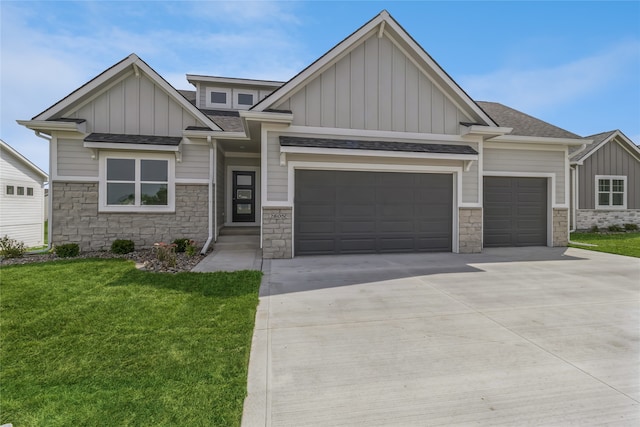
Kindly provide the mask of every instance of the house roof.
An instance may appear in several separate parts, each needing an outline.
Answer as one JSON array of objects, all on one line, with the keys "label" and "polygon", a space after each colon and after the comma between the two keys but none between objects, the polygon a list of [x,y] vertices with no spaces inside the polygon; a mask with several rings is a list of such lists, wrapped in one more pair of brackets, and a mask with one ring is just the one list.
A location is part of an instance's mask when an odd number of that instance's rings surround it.
[{"label": "house roof", "polygon": [[431,70],[429,78],[434,80],[439,86],[448,88],[450,96],[456,99],[473,116],[473,120],[478,120],[489,126],[497,125],[488,114],[476,103],[472,99],[387,11],[383,10],[376,16],[339,43],[279,88],[249,109],[256,111],[265,111],[287,97],[292,95],[309,81],[341,58],[343,54],[358,45],[360,41],[374,32],[380,37],[384,34],[393,34],[392,40],[400,39],[415,58],[424,65],[424,70]]},{"label": "house roof", "polygon": [[477,101],[477,104],[492,117],[495,122],[501,126],[509,127],[513,129],[510,135],[558,138],[581,139],[582,137],[566,130],[550,124],[534,117],[499,103],[493,102]]},{"label": "house roof", "polygon": [[427,153],[454,154],[465,154],[478,155],[477,151],[468,145],[436,144],[407,143],[391,141],[379,141],[345,140],[280,136],[280,146],[286,146],[316,148],[346,149],[384,151]]},{"label": "house roof", "polygon": [[204,113],[215,123],[224,131],[231,132],[244,132],[244,127],[242,121],[240,117],[239,111],[235,110],[226,110],[204,109],[199,110]]},{"label": "house roof", "polygon": [[44,181],[48,180],[48,175],[19,152],[1,139],[0,140],[0,147],[4,150],[9,152],[26,166],[34,172],[42,177]]},{"label": "house roof", "polygon": [[150,144],[155,145],[178,146],[183,138],[179,137],[167,137],[163,136],[141,135],[115,134],[101,133],[92,133],[85,138],[84,141],[89,142],[112,143],[137,144]]},{"label": "house roof", "polygon": [[640,161],[640,148],[631,141],[624,133],[619,130],[614,130],[600,133],[585,137],[584,139],[593,140],[593,143],[583,148],[579,147],[570,153],[570,159],[571,163],[581,163],[603,146],[614,139],[626,146],[629,151]]}]

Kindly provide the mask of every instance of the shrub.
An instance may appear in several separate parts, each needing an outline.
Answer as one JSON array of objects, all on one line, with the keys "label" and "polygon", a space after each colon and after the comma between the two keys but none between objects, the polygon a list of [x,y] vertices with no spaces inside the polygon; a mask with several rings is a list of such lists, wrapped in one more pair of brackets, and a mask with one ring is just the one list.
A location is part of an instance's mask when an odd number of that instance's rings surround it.
[{"label": "shrub", "polygon": [[135,248],[134,242],[131,240],[117,239],[112,242],[111,248],[111,252],[118,254],[125,254],[133,252]]},{"label": "shrub", "polygon": [[610,225],[608,228],[609,231],[612,232],[618,232],[625,231],[623,230],[625,229],[618,225]]},{"label": "shrub", "polygon": [[628,223],[624,224],[624,229],[628,231],[638,231],[639,228],[637,224],[631,223]]},{"label": "shrub", "polygon": [[185,252],[188,257],[191,257],[195,255],[197,251],[197,247],[195,245],[196,242],[192,240],[190,240],[189,244],[186,248]]},{"label": "shrub", "polygon": [[592,233],[598,233],[599,231],[599,229],[597,225],[594,225],[588,230]]},{"label": "shrub", "polygon": [[157,259],[161,262],[166,266],[171,267],[176,267],[176,243],[168,244],[163,242],[159,242],[154,244],[154,248],[156,249],[156,253]]},{"label": "shrub", "polygon": [[66,243],[68,244],[63,244],[55,247],[54,252],[58,257],[66,258],[78,256],[80,252],[79,245],[76,243]]},{"label": "shrub", "polygon": [[0,255],[6,258],[18,258],[22,257],[26,250],[24,242],[9,238],[6,234],[0,240]]},{"label": "shrub", "polygon": [[175,250],[177,253],[181,253],[185,252],[191,241],[190,239],[186,238],[181,238],[179,239],[175,239],[172,243],[176,245]]}]

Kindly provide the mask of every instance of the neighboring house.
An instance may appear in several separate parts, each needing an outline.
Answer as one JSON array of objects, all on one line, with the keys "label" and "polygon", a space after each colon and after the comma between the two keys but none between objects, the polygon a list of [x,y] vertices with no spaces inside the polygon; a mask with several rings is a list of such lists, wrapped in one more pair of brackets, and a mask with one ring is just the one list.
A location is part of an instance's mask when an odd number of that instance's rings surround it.
[{"label": "neighboring house", "polygon": [[532,118],[520,124],[523,114],[498,104],[476,103],[385,10],[287,82],[280,82],[187,75],[196,91],[177,91],[134,53],[32,119],[18,123],[51,137],[51,193],[53,210],[50,236],[54,243],[79,242],[83,249],[106,249],[115,238],[133,239],[139,247],[187,236],[207,245],[216,240],[221,227],[259,226],[264,258],[286,258],[298,255],[429,251],[480,252],[483,247],[535,245],[566,246],[568,238],[569,199],[569,149],[584,145],[585,139]]},{"label": "neighboring house", "polygon": [[594,226],[605,227],[612,225],[623,225],[629,223],[640,224],[640,148],[619,130],[615,130],[586,137],[594,142],[584,147],[577,147],[570,153],[571,175],[571,228],[580,230],[589,229]]},{"label": "neighboring house", "polygon": [[49,180],[47,174],[41,170],[17,151],[0,139],[0,236],[6,236],[24,243],[26,247],[35,247],[44,245],[44,183]]}]

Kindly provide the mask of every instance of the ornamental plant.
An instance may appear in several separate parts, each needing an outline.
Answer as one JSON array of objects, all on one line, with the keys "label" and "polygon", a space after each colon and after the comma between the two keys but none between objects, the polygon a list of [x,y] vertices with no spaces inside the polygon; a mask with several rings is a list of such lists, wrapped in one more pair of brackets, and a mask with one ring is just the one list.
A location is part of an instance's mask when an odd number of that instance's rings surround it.
[{"label": "ornamental plant", "polygon": [[23,256],[26,251],[24,242],[9,238],[7,234],[0,239],[0,256],[7,258],[19,258]]},{"label": "ornamental plant", "polygon": [[174,243],[169,244],[162,242],[154,243],[154,247],[156,251],[156,255],[157,259],[161,262],[167,267],[176,267],[176,248],[178,246]]}]

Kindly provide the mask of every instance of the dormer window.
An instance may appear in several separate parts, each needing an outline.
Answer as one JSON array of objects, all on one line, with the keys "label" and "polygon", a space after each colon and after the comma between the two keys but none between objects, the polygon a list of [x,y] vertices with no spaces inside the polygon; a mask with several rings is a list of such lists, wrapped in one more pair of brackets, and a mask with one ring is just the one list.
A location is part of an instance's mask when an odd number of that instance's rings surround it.
[{"label": "dormer window", "polygon": [[231,108],[231,89],[227,88],[206,87],[206,108]]},{"label": "dormer window", "polygon": [[237,100],[238,105],[244,105],[249,106],[253,105],[253,94],[241,93],[239,93],[238,96],[238,102]]},{"label": "dormer window", "polygon": [[238,109],[247,109],[254,105],[257,101],[258,91],[245,89],[233,89],[234,97],[234,103],[233,108]]}]

